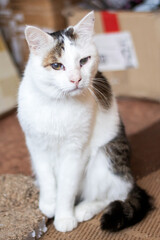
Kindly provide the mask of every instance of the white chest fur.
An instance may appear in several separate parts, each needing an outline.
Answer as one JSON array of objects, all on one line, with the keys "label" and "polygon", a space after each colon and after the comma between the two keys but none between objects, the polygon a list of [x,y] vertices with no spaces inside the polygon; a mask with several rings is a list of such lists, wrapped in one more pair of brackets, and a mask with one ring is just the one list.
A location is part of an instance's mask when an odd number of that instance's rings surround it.
[{"label": "white chest fur", "polygon": [[43,136],[43,140],[47,139],[62,140],[69,139],[73,142],[79,139],[79,143],[82,144],[87,141],[90,131],[93,119],[93,113],[94,103],[89,95],[82,96],[83,99],[75,98],[63,100],[54,100],[43,98],[40,94],[36,93],[29,87],[25,81],[21,85],[19,92],[19,107],[18,116],[22,127],[26,135],[38,138]]}]

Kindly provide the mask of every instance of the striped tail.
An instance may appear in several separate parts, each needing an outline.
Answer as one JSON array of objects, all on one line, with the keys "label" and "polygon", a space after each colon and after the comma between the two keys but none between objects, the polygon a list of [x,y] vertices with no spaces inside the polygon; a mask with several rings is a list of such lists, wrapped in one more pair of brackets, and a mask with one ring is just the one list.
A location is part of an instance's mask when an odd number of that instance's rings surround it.
[{"label": "striped tail", "polygon": [[133,225],[137,223],[143,219],[147,214],[149,211],[153,209],[152,200],[152,198],[146,193],[147,192],[136,185],[134,187],[129,194],[127,199],[123,202],[124,201],[115,201],[109,204],[109,205],[106,210],[101,219],[101,229],[104,230],[108,230],[114,232],[118,231],[125,228]]}]

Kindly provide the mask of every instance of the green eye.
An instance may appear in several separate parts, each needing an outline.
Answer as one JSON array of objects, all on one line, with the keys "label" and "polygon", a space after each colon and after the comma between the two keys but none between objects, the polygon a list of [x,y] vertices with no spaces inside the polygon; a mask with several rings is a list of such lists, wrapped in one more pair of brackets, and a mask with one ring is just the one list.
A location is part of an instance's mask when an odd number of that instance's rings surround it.
[{"label": "green eye", "polygon": [[82,58],[80,61],[80,65],[81,67],[86,64],[89,58],[92,58],[89,56],[85,58]]},{"label": "green eye", "polygon": [[59,63],[55,63],[51,64],[51,65],[54,70],[65,70],[65,68],[63,64]]}]

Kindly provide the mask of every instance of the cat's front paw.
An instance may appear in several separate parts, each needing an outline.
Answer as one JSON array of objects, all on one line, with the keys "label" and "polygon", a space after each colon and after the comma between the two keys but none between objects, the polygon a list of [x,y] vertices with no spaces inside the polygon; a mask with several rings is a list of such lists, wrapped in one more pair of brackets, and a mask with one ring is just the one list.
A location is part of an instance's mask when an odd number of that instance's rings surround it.
[{"label": "cat's front paw", "polygon": [[56,229],[57,230],[61,232],[66,232],[71,231],[75,228],[77,227],[77,221],[75,217],[68,217],[66,218],[56,218],[54,222],[54,225]]},{"label": "cat's front paw", "polygon": [[39,208],[42,213],[49,218],[53,218],[55,214],[55,203],[56,202],[48,203],[44,201],[40,200],[39,203]]}]

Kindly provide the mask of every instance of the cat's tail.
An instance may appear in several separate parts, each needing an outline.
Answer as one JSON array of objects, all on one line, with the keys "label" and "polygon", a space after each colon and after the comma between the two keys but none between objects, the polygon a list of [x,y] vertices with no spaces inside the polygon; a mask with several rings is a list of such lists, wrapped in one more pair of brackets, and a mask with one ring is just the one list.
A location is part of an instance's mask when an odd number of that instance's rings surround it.
[{"label": "cat's tail", "polygon": [[136,185],[134,187],[128,195],[127,199],[123,202],[124,201],[115,201],[109,204],[110,205],[106,208],[106,212],[103,215],[101,219],[101,229],[103,230],[107,230],[115,232],[135,224],[142,220],[151,209],[153,209],[152,198],[146,193],[147,192]]}]

